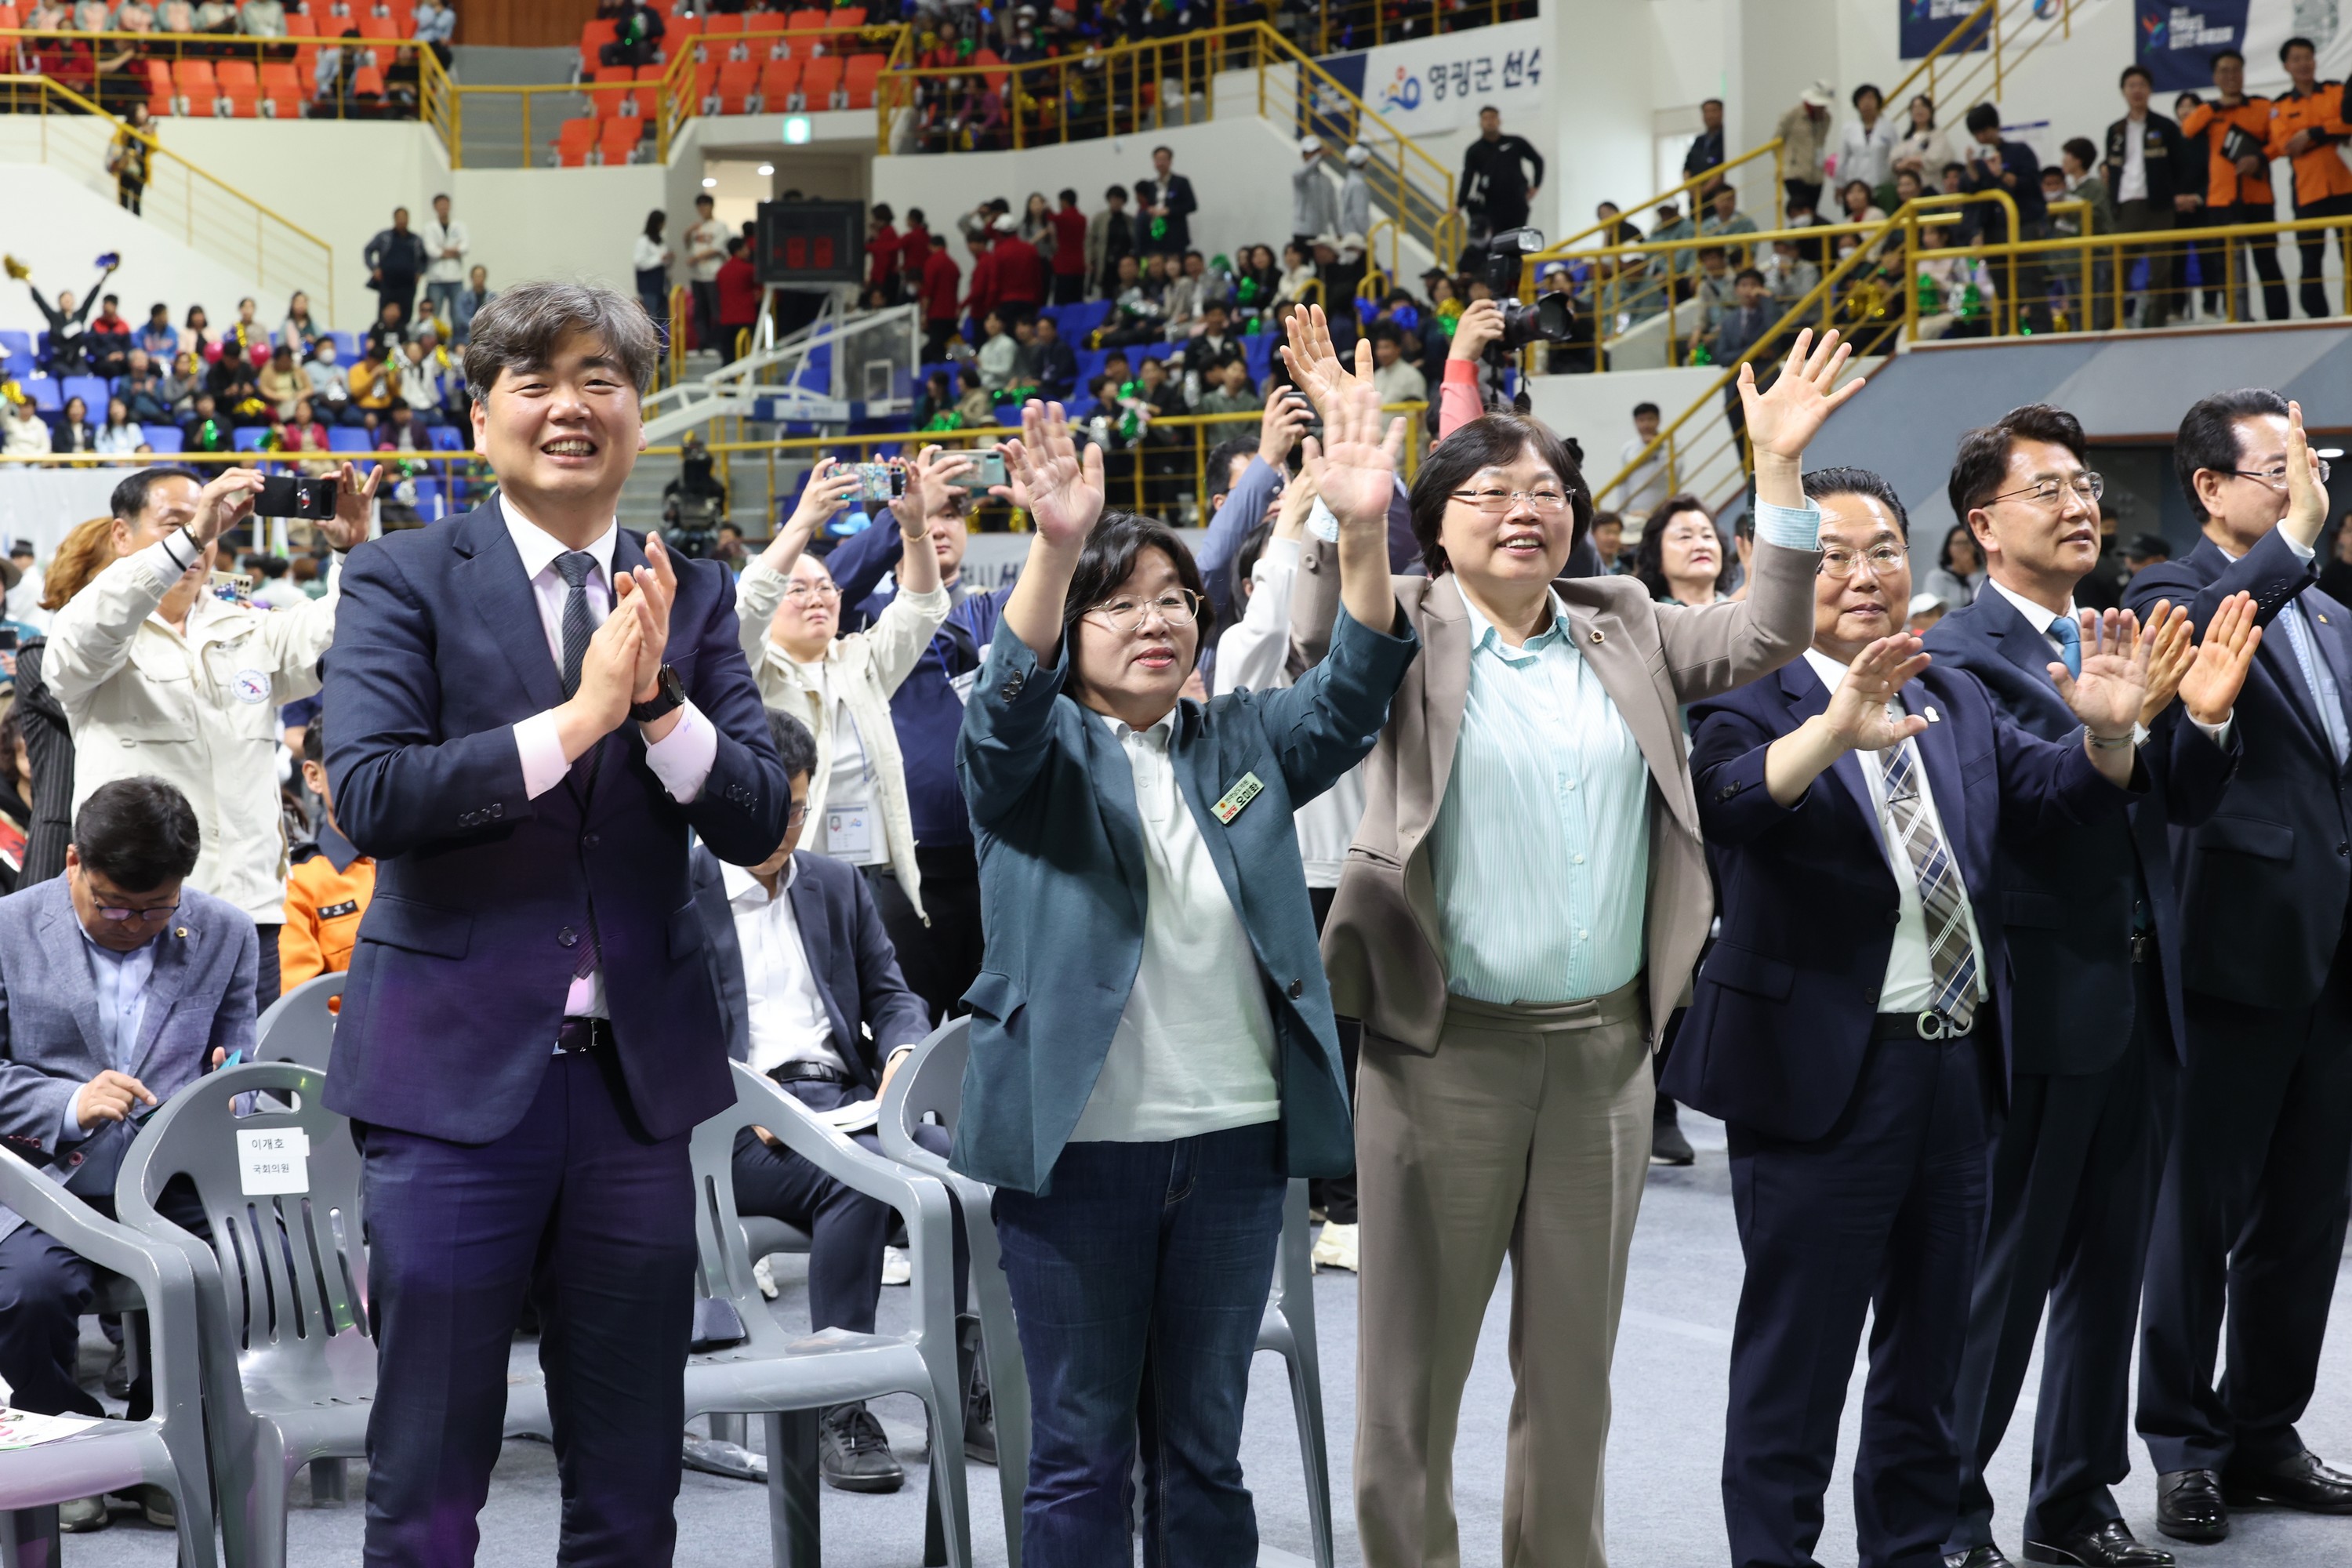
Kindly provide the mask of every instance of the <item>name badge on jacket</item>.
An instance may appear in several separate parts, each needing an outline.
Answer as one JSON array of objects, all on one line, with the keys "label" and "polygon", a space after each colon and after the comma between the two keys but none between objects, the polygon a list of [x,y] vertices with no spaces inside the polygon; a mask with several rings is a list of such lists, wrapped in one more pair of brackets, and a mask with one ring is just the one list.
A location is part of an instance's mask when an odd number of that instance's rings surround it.
[{"label": "name badge on jacket", "polygon": [[1255,773],[1244,773],[1244,776],[1212,806],[1213,814],[1222,824],[1230,825],[1241,812],[1264,788],[1263,783]]}]

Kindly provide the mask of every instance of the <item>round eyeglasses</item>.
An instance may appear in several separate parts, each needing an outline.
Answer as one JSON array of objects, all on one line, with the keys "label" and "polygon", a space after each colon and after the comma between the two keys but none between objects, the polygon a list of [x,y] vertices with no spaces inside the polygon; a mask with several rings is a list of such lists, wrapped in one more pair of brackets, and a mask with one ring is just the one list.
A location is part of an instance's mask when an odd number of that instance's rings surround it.
[{"label": "round eyeglasses", "polygon": [[1150,614],[1157,612],[1165,625],[1172,626],[1189,624],[1196,620],[1202,595],[1188,589],[1174,589],[1147,599],[1123,595],[1092,606],[1085,614],[1097,617],[1107,628],[1123,635],[1137,631]]}]

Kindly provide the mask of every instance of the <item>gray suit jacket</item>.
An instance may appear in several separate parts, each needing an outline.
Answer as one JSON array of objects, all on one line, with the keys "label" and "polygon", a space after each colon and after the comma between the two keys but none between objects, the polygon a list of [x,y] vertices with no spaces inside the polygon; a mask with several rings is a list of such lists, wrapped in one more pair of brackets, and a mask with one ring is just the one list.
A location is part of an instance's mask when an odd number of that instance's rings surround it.
[{"label": "gray suit jacket", "polygon": [[[78,1194],[110,1198],[117,1171],[137,1131],[134,1122],[102,1122],[81,1141],[60,1147],[59,1135],[67,1106],[78,1087],[117,1066],[101,1037],[94,981],[66,877],[61,875],[0,900],[0,1142]],[[257,934],[253,921],[234,905],[185,887],[178,911],[159,935],[136,1051],[128,1069],[163,1101],[202,1074],[214,1048],[250,1052],[254,1046]],[[0,1206],[0,1240],[26,1222]]]},{"label": "gray suit jacket", "polygon": [[[1576,646],[1633,732],[1652,781],[1646,936],[1647,1026],[1653,1047],[1690,981],[1715,913],[1680,707],[1729,690],[1790,662],[1811,643],[1816,554],[1758,542],[1748,597],[1699,608],[1656,604],[1631,576],[1559,577],[1552,584],[1567,606]],[[1447,788],[1468,694],[1470,642],[1465,605],[1451,574],[1431,579],[1396,577],[1397,599],[1426,650],[1406,673],[1365,770],[1368,802],[1323,931],[1322,952],[1337,1013],[1360,1018],[1370,1032],[1424,1053],[1435,1050],[1447,1004],[1447,979],[1428,839]],[[1299,668],[1323,657],[1339,599],[1336,544],[1309,539],[1292,600],[1293,666]]]}]

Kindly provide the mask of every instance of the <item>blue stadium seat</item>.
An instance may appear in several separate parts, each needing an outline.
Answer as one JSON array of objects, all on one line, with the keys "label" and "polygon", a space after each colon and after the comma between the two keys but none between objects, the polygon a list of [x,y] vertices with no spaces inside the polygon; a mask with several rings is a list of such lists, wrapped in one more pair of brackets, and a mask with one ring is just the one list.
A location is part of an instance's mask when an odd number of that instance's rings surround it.
[{"label": "blue stadium seat", "polygon": [[16,330],[0,330],[0,348],[6,352],[0,355],[0,374],[21,377],[34,370],[32,333]]},{"label": "blue stadium seat", "polygon": [[1110,351],[1079,348],[1075,350],[1075,357],[1078,371],[1078,387],[1081,392],[1094,378],[1101,374]]},{"label": "blue stadium seat", "polygon": [[1277,343],[1276,336],[1270,332],[1241,339],[1245,363],[1253,380],[1262,383],[1271,371]]},{"label": "blue stadium seat", "polygon": [[1171,356],[1180,346],[1176,342],[1162,342],[1143,345],[1139,349],[1129,350],[1131,362],[1139,365],[1145,360],[1165,360]]},{"label": "blue stadium seat", "polygon": [[1072,305],[1046,307],[1041,313],[1054,317],[1063,339],[1076,347],[1082,343],[1086,335],[1099,328],[1108,318],[1113,307],[1113,301],[1105,300],[1087,301]]},{"label": "blue stadium seat", "polygon": [[371,432],[360,426],[335,426],[329,428],[330,450],[335,452],[365,452],[373,449],[373,437]]},{"label": "blue stadium seat", "polygon": [[240,452],[257,452],[264,449],[264,444],[269,434],[267,426],[247,426],[236,428],[233,432],[232,449]]},{"label": "blue stadium seat", "polygon": [[177,426],[160,425],[142,427],[147,442],[157,454],[179,454],[184,448],[184,435]]},{"label": "blue stadium seat", "polygon": [[416,511],[418,516],[428,521],[436,521],[446,514],[446,502],[439,481],[426,479],[419,479],[414,481]]},{"label": "blue stadium seat", "polygon": [[103,424],[110,389],[106,378],[93,375],[79,375],[64,379],[60,396],[68,400],[77,396],[82,398],[94,424]]},{"label": "blue stadium seat", "polygon": [[326,335],[335,342],[338,351],[338,363],[346,366],[357,363],[361,357],[360,334],[349,331],[331,330]]},{"label": "blue stadium seat", "polygon": [[468,433],[454,426],[434,426],[427,427],[428,447],[436,451],[464,451],[469,448]]},{"label": "blue stadium seat", "polygon": [[47,416],[62,413],[63,402],[59,383],[53,377],[42,375],[21,378],[22,390],[32,401],[37,410]]}]

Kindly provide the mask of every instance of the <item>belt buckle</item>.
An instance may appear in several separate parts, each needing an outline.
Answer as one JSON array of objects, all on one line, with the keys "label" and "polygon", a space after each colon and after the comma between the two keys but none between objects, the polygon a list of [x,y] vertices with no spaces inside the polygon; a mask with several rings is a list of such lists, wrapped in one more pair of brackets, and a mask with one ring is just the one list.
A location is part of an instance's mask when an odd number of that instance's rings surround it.
[{"label": "belt buckle", "polygon": [[1940,1015],[1931,1009],[1924,1009],[1916,1015],[1914,1026],[1919,1038],[1931,1041],[1944,1039],[1949,1031],[1947,1022]]}]

